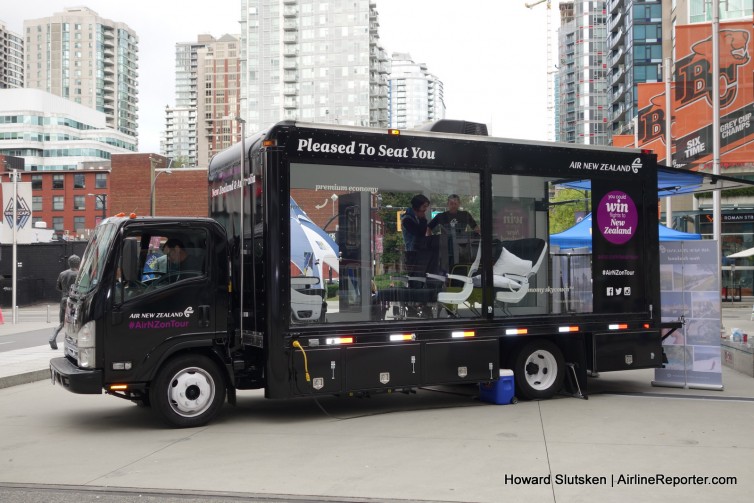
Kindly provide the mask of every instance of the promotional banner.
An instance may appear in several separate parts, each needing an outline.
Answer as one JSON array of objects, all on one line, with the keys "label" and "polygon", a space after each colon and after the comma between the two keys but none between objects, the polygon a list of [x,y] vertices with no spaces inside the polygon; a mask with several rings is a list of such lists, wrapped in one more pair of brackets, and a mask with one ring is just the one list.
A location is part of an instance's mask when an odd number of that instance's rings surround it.
[{"label": "promotional banner", "polygon": [[665,131],[666,127],[665,104],[665,83],[643,83],[638,86],[637,104],[638,108],[637,132],[638,144],[640,148],[653,150],[658,156],[658,162],[664,163],[666,148],[666,138]]},{"label": "promotional banner", "polygon": [[[17,182],[17,189],[16,230],[16,242],[22,244],[36,242],[37,237],[32,228],[32,195],[31,182]],[[10,182],[4,182],[2,185],[3,203],[2,208],[2,225],[0,228],[0,242],[4,244],[11,244],[13,241],[13,204],[14,184]]]},{"label": "promotional banner", "polygon": [[683,322],[683,327],[672,332],[667,330],[662,344],[667,361],[662,368],[655,369],[655,379],[652,385],[709,389],[722,389],[721,356],[721,303],[717,272],[719,268],[718,247],[717,240],[663,242],[660,246],[660,270],[662,313],[663,322]]},{"label": "promotional banner", "polygon": [[[678,25],[676,31],[677,37],[675,70],[671,93],[673,112],[671,129],[673,166],[691,169],[699,169],[712,160],[713,118],[712,74],[713,76],[711,24]],[[722,167],[748,162],[754,159],[754,64],[752,57],[754,42],[752,24],[744,22],[729,22],[720,24],[719,40],[720,60],[720,131]],[[661,161],[665,156],[665,83],[643,83],[638,85],[637,99],[638,107],[638,147],[653,149]]]}]

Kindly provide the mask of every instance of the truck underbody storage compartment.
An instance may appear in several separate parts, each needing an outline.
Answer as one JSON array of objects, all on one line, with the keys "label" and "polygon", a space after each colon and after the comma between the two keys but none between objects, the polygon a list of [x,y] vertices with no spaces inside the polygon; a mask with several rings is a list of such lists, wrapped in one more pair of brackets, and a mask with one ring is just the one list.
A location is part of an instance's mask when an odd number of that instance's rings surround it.
[{"label": "truck underbody storage compartment", "polygon": [[662,347],[660,338],[646,332],[628,332],[614,333],[598,333],[593,335],[593,349],[592,354],[594,359],[591,371],[600,372],[659,367],[662,361]]}]

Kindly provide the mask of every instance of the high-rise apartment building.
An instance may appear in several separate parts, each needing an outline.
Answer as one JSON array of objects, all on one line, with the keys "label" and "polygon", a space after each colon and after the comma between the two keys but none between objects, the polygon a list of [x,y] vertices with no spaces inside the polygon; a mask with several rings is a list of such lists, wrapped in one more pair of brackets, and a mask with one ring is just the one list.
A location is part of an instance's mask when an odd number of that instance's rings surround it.
[{"label": "high-rise apartment building", "polygon": [[24,55],[23,48],[23,40],[20,35],[10,31],[2,21],[0,21],[0,89],[16,88],[20,88],[24,86],[24,80],[23,59]]},{"label": "high-rise apartment building", "polygon": [[414,63],[409,53],[392,53],[388,79],[389,126],[393,128],[412,128],[426,122],[439,120],[445,118],[445,108],[442,81],[428,71],[426,65],[422,63]]},{"label": "high-rise apartment building", "polygon": [[606,1],[575,0],[560,3],[561,24],[559,30],[559,43],[558,90],[556,95],[559,100],[556,138],[564,142],[600,145],[610,143],[607,73],[606,56],[607,52]]},{"label": "high-rise apartment building", "polygon": [[179,159],[190,166],[206,167],[214,154],[240,140],[240,124],[230,119],[241,116],[240,101],[240,49],[238,36],[225,35],[219,39],[207,34],[199,35],[197,42],[176,43],[176,107],[166,108],[166,129],[162,144],[162,154],[175,159]]},{"label": "high-rise apartment building", "polygon": [[138,37],[127,25],[101,18],[97,13],[86,7],[67,8],[49,17],[25,21],[23,34],[25,45],[26,87],[40,89],[103,112],[107,118],[107,126],[137,138],[138,102]]},{"label": "high-rise apartment building", "polygon": [[379,43],[379,24],[375,1],[369,0],[242,0],[241,39],[243,116],[247,123],[247,131],[254,131],[283,119],[293,119],[351,125],[387,127],[388,122],[387,85],[387,54]]},{"label": "high-rise apartment building", "polygon": [[661,0],[607,0],[608,18],[608,56],[610,95],[610,110],[611,130],[614,135],[634,134],[634,119],[638,114],[637,99],[637,84],[642,83],[663,82],[663,45],[662,4]]}]

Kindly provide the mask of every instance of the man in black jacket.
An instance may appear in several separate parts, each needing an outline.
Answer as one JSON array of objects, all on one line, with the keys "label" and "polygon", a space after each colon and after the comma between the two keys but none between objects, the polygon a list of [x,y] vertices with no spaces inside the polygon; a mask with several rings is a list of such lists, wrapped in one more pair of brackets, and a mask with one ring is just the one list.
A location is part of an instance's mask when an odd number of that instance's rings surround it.
[{"label": "man in black jacket", "polygon": [[80,258],[76,255],[71,255],[68,259],[69,268],[61,272],[58,277],[56,286],[57,290],[61,292],[61,298],[59,314],[59,325],[55,328],[53,333],[49,340],[49,344],[53,350],[59,349],[56,341],[58,334],[64,325],[65,315],[65,311],[70,287],[74,284],[77,276],[80,264]]}]

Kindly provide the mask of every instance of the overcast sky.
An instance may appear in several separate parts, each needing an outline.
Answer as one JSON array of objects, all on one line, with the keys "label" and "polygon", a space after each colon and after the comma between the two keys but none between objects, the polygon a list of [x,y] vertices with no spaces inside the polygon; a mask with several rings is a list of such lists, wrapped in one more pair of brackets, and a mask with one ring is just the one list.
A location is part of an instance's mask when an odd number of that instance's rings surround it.
[{"label": "overcast sky", "polygon": [[[528,139],[547,139],[546,115],[547,85],[546,7],[544,2],[531,9],[525,7],[526,0],[375,0],[379,14],[381,43],[388,52],[409,52],[416,63],[425,63],[429,71],[443,80],[448,118],[486,122],[494,136]],[[75,2],[56,0],[27,0],[19,2],[4,0],[0,18],[9,30],[21,34],[24,20],[45,17],[63,11],[65,7],[87,6],[104,18],[127,24],[139,36],[139,151],[144,152],[159,152],[160,133],[164,126],[164,108],[175,104],[175,43],[195,41],[198,34],[208,33],[216,37],[239,33],[240,0],[131,0],[123,2],[108,0],[80,0]],[[559,14],[555,0],[551,13],[552,28],[557,26]],[[554,38],[553,49],[556,61],[557,42]]]}]

